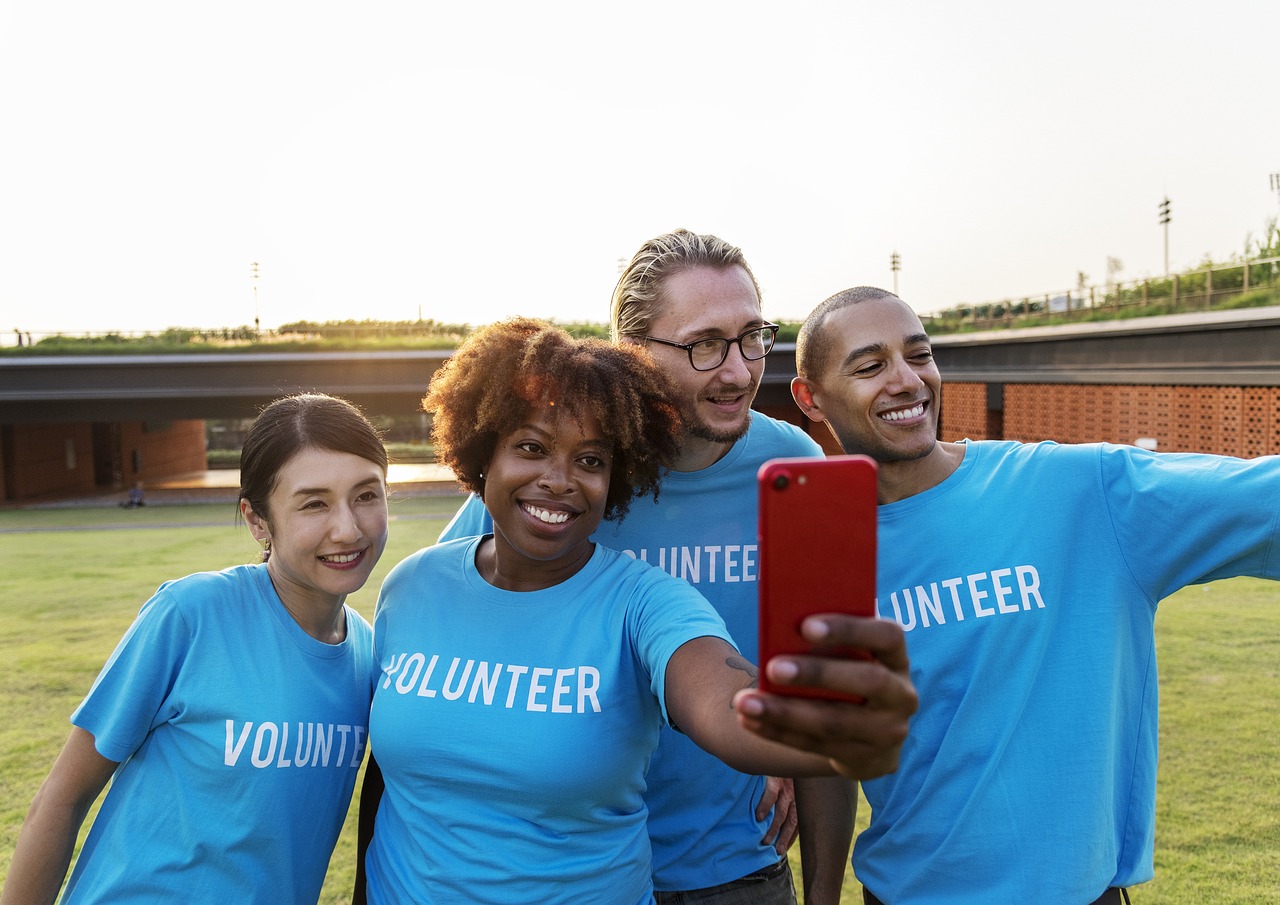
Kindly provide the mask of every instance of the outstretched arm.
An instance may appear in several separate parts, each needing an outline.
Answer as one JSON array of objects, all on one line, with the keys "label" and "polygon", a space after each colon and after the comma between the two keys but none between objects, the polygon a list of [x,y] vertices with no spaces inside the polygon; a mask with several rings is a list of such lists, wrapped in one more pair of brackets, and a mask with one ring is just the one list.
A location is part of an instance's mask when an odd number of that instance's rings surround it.
[{"label": "outstretched arm", "polygon": [[5,905],[50,905],[54,902],[70,864],[78,832],[91,806],[108,782],[118,765],[97,753],[93,734],[74,726],[69,738],[35,797],[22,826],[0,900]]},{"label": "outstretched arm", "polygon": [[780,683],[833,689],[862,697],[863,703],[793,698],[762,693],[754,689],[756,669],[726,642],[714,637],[700,637],[680,646],[667,665],[665,702],[672,721],[700,746],[733,767],[747,773],[799,777],[837,774],[856,779],[875,777],[896,769],[900,749],[918,702],[911,680],[902,628],[886,620],[834,615],[806,619],[806,632],[820,651],[831,645],[855,647],[870,652],[872,660],[857,660],[820,655],[777,657],[770,663],[770,678]]},{"label": "outstretched arm", "polygon": [[725,640],[710,635],[687,641],[671,657],[666,670],[666,703],[671,722],[701,747],[739,771],[755,775],[794,776],[829,775],[832,771],[824,758],[774,742],[744,729],[733,710],[734,695],[755,686],[757,669]]}]

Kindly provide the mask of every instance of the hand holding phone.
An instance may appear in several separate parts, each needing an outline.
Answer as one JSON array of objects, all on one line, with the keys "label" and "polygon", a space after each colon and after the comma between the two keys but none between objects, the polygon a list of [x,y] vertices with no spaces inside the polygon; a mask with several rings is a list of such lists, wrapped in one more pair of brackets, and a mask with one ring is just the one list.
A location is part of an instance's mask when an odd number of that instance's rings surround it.
[{"label": "hand holding phone", "polygon": [[[759,646],[760,688],[771,693],[807,697],[850,700],[850,696],[824,689],[773,685],[767,680],[764,667],[775,655],[811,653],[812,645],[800,635],[799,626],[808,615],[832,611],[873,618],[875,613],[876,515],[876,463],[867,456],[835,456],[809,459],[791,458],[769,460],[758,471],[759,513]],[[866,656],[865,652],[823,649],[824,656]]]}]

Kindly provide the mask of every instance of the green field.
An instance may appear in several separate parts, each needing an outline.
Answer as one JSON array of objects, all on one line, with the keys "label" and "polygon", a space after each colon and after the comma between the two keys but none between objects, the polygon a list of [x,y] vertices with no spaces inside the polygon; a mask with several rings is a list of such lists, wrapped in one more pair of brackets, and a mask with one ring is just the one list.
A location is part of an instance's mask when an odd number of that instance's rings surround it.
[{"label": "green field", "polygon": [[[1240,579],[1185,590],[1163,604],[1157,625],[1162,682],[1161,754],[1155,879],[1134,894],[1139,905],[1274,903],[1280,900],[1280,590],[1272,583]],[[0,676],[0,878],[7,872],[17,831],[30,801],[66,737],[69,716],[138,608],[164,579],[253,560],[258,549],[228,503],[140,509],[0,510],[0,638],[7,662]],[[350,602],[371,618],[378,583],[390,567],[414,549],[433,541],[458,505],[459,496],[393,500],[391,542],[369,585]],[[346,903],[353,882],[353,819],[349,819],[331,865],[322,903]],[[850,877],[844,903],[861,903],[858,885]],[[866,804],[862,805],[858,826],[866,825]]]}]

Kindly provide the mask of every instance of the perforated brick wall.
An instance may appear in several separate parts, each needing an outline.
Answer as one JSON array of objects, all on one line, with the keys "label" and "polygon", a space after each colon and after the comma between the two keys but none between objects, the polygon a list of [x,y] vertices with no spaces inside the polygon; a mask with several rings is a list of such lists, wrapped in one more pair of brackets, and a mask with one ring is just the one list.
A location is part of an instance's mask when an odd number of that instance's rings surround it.
[{"label": "perforated brick wall", "polygon": [[1139,438],[1154,438],[1160,451],[1191,451],[1246,457],[1280,454],[1280,387],[1156,386],[1060,384],[1004,384],[1001,419],[988,403],[986,383],[944,383],[942,439],[955,440],[963,437],[997,439],[988,428],[1000,424],[1003,438],[1027,441],[1049,439],[1065,442],[1110,442],[1132,444]]},{"label": "perforated brick wall", "polygon": [[988,417],[986,384],[944,383],[943,393],[941,433],[944,440],[975,439],[996,439],[987,435],[987,423]]}]

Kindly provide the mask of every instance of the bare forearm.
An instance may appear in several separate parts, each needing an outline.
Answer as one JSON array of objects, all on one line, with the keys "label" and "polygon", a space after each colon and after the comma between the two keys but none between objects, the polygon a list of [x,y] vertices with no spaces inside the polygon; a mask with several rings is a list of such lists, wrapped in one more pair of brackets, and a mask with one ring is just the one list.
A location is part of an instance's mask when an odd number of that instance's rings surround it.
[{"label": "bare forearm", "polygon": [[723,733],[713,738],[694,738],[696,742],[731,767],[747,774],[786,777],[830,777],[836,772],[827,758],[764,739],[742,727],[734,715],[731,724],[726,723]]},{"label": "bare forearm", "polygon": [[48,776],[35,796],[19,835],[10,869],[0,899],[1,905],[47,905],[54,901],[70,864],[77,835],[92,804],[102,791],[118,764],[97,753],[93,736],[84,729],[75,726]]},{"label": "bare forearm", "polygon": [[54,902],[70,864],[77,834],[86,813],[66,806],[48,803],[39,792],[22,826],[0,898],[0,905],[50,905]]},{"label": "bare forearm", "polygon": [[832,775],[835,771],[828,759],[795,746],[772,740],[748,730],[738,717],[733,704],[735,694],[755,685],[757,670],[724,640],[712,637],[700,637],[687,642],[674,653],[667,668],[667,706],[674,725],[689,736],[695,743],[733,768],[748,774],[784,777]]},{"label": "bare forearm", "polygon": [[857,801],[855,783],[840,777],[799,779],[795,783],[796,805],[799,824],[801,863],[805,905],[839,905],[852,840]]}]

